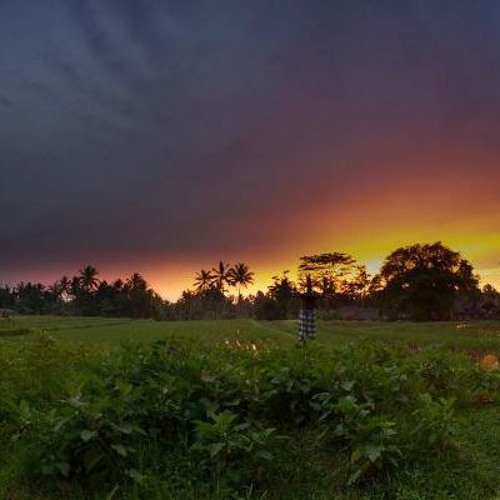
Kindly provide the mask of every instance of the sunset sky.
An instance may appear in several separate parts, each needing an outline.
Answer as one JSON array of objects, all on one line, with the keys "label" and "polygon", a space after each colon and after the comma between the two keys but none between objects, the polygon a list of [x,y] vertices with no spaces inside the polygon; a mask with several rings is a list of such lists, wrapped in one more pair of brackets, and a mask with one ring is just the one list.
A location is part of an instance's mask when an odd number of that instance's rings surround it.
[{"label": "sunset sky", "polygon": [[213,267],[220,259],[232,263],[244,261],[256,272],[257,286],[265,289],[271,276],[287,269],[295,270],[301,255],[326,251],[349,252],[374,273],[385,256],[400,245],[441,241],[469,259],[483,279],[500,289],[500,2],[489,0],[336,0],[169,1],[164,0],[0,0],[0,283],[34,280],[50,283],[64,274],[72,275],[89,262],[99,269],[101,278],[125,277],[138,270],[165,298],[174,299],[193,282],[195,270]]}]

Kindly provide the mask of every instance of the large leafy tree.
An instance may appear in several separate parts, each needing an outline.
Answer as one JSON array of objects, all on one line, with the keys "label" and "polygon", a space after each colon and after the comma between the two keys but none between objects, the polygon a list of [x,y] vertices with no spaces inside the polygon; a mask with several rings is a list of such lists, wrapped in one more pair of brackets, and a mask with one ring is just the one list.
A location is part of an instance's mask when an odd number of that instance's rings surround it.
[{"label": "large leafy tree", "polygon": [[449,319],[454,303],[458,296],[477,291],[478,281],[469,262],[461,257],[460,253],[453,251],[446,247],[440,242],[430,244],[417,244],[397,249],[387,257],[376,279],[380,288],[381,305],[390,319],[405,318],[416,320],[444,320]]}]

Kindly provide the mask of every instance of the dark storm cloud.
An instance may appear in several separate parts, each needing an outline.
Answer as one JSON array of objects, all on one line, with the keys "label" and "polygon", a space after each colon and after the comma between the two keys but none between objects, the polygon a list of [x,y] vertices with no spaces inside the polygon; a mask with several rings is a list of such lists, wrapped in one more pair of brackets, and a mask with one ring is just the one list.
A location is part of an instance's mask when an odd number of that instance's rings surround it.
[{"label": "dark storm cloud", "polygon": [[80,100],[80,105],[98,112],[104,119],[108,118],[114,119],[118,122],[123,123],[124,121],[130,123],[140,118],[138,111],[131,100],[118,97],[106,90],[101,86],[90,81],[84,76],[84,72],[73,62],[60,56],[55,52],[46,55],[45,60],[47,67],[54,77],[58,79],[63,86],[71,92],[74,100]]},{"label": "dark storm cloud", "polygon": [[6,108],[12,108],[16,107],[16,103],[12,100],[7,97],[3,96],[0,95],[0,106],[2,106]]},{"label": "dark storm cloud", "polygon": [[[327,199],[339,209],[355,188],[397,178],[409,158],[419,158],[439,148],[478,148],[497,155],[499,147],[495,132],[500,125],[500,7],[494,2],[407,1],[314,2],[305,0],[237,2],[233,1],[83,0],[51,0],[35,3],[24,0],[4,0],[0,7],[0,192],[0,206],[7,219],[0,228],[0,272],[10,280],[22,266],[85,261],[157,256],[235,251],[273,245],[281,240],[280,225],[292,210]],[[424,164],[415,175],[430,175]]]},{"label": "dark storm cloud", "polygon": [[165,39],[158,27],[156,20],[160,10],[162,3],[152,0],[147,0],[144,2],[139,2],[132,0],[116,0],[113,4],[116,14],[122,19],[128,33],[132,42],[137,45],[140,50],[141,56],[156,67],[163,59],[163,49],[165,45]]},{"label": "dark storm cloud", "polygon": [[130,63],[123,55],[123,51],[112,42],[105,28],[102,26],[100,18],[94,10],[95,2],[93,3],[87,0],[74,0],[68,3],[74,24],[79,28],[86,46],[96,63],[99,64],[114,77],[119,78],[126,78],[133,74]]}]

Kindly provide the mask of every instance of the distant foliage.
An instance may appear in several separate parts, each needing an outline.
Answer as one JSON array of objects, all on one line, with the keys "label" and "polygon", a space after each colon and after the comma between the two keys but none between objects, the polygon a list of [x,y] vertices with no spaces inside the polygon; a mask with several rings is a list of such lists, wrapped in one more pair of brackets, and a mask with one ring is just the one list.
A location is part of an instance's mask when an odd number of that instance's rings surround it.
[{"label": "distant foliage", "polygon": [[11,309],[22,314],[49,314],[95,316],[125,316],[136,318],[166,317],[166,303],[147,283],[139,273],[134,273],[124,281],[120,279],[116,280],[112,283],[98,279],[99,272],[92,266],[88,265],[81,269],[78,274],[72,278],[64,276],[49,287],[40,283],[21,283],[13,287],[6,286],[0,287],[0,309]]},{"label": "distant foliage", "polygon": [[153,318],[161,320],[222,319],[241,317],[254,317],[260,320],[280,320],[297,318],[308,279],[317,298],[318,318],[352,320],[385,319],[432,320],[500,318],[500,294],[489,284],[481,291],[478,287],[478,278],[474,273],[471,264],[458,253],[437,242],[433,244],[419,244],[397,249],[387,257],[379,273],[371,278],[365,267],[348,254],[335,252],[301,256],[295,280],[288,270],[274,276],[266,289],[244,297],[241,292],[254,282],[255,274],[245,262],[230,265],[221,259],[213,268],[204,268],[195,273],[193,287],[185,290],[176,302],[170,303],[164,300],[153,290],[139,273],[133,273],[129,278],[116,280],[110,283],[99,279],[99,271],[92,265],[85,266],[73,277],[64,276],[50,286],[32,282],[0,286],[0,308],[24,314],[62,314],[143,318]]}]

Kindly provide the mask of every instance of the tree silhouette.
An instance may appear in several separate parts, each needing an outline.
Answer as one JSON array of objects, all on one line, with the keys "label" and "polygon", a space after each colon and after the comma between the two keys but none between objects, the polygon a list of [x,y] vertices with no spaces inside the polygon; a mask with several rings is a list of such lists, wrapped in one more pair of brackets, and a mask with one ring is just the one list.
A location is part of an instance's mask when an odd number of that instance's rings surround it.
[{"label": "tree silhouette", "polygon": [[91,265],[88,265],[78,271],[78,275],[73,277],[71,281],[71,293],[75,299],[72,302],[72,307],[75,313],[86,315],[94,315],[99,314],[98,299],[97,301],[96,293],[99,286],[99,281],[96,276],[100,273]]},{"label": "tree silhouette", "polygon": [[0,308],[13,308],[15,305],[15,300],[14,291],[11,287],[7,285],[2,285],[4,286],[0,286]]},{"label": "tree silhouette", "polygon": [[65,274],[50,287],[50,291],[55,295],[57,299],[63,302],[67,302],[70,298],[71,292],[71,280]]},{"label": "tree silhouette", "polygon": [[61,296],[62,300],[66,301],[69,300],[71,291],[71,281],[67,275],[64,275],[60,278],[59,283],[59,288],[61,292]]},{"label": "tree silhouette", "polygon": [[129,290],[146,290],[147,288],[147,283],[140,273],[136,272],[135,271],[127,280],[125,286],[127,286]]},{"label": "tree silhouette", "polygon": [[89,293],[96,290],[99,284],[99,280],[95,277],[99,274],[97,269],[90,265],[86,265],[83,269],[79,270],[79,277],[78,275],[79,283],[81,288],[84,292]]},{"label": "tree silhouette", "polygon": [[377,278],[378,285],[383,287],[381,293],[382,305],[389,317],[394,319],[400,317],[416,320],[442,320],[449,319],[454,302],[459,295],[477,292],[478,279],[473,273],[473,269],[469,262],[461,257],[460,253],[453,251],[446,247],[440,242],[432,244],[418,244],[398,249],[389,255],[386,259]]},{"label": "tree silhouette", "polygon": [[231,285],[238,285],[238,302],[240,302],[241,296],[240,290],[242,285],[245,289],[249,284],[254,284],[254,273],[250,271],[249,267],[245,263],[238,263],[228,271],[228,277]]},{"label": "tree silhouette", "polygon": [[196,273],[195,278],[195,282],[193,285],[198,293],[206,291],[210,289],[214,284],[214,276],[211,271],[209,271],[202,269]]},{"label": "tree silhouette", "polygon": [[126,281],[124,287],[127,298],[127,305],[128,315],[137,318],[150,316],[153,309],[153,291],[149,289],[147,283],[140,273],[135,272]]},{"label": "tree silhouette", "polygon": [[356,268],[356,261],[352,256],[342,253],[335,252],[333,253],[325,253],[300,257],[299,274],[299,281],[304,288],[305,280],[305,276],[310,276],[314,286],[317,290],[325,296],[331,295],[335,293],[341,293],[343,284],[348,281],[350,276],[355,274]]},{"label": "tree silhouette", "polygon": [[214,275],[214,283],[217,289],[224,293],[225,285],[231,285],[230,269],[229,265],[220,260],[217,268],[213,268],[212,271]]},{"label": "tree silhouette", "polygon": [[43,297],[44,287],[41,283],[21,282],[16,287],[14,291],[18,308],[22,313],[29,314],[43,314]]},{"label": "tree silhouette", "polygon": [[268,292],[267,297],[274,302],[272,309],[274,309],[273,315],[275,315],[273,319],[287,319],[293,311],[293,301],[297,296],[297,286],[289,277],[289,270],[285,270],[280,276],[272,276],[273,284],[268,287]]},{"label": "tree silhouette", "polygon": [[306,277],[310,276],[314,291],[320,293],[322,307],[334,307],[344,303],[363,300],[367,295],[370,281],[365,265],[359,265],[353,257],[344,253],[334,252],[312,255],[308,255],[300,257],[299,274],[299,288],[304,292],[306,285]]},{"label": "tree silhouette", "polygon": [[341,286],[342,292],[345,297],[351,300],[361,300],[368,296],[371,279],[364,265],[357,265],[349,276],[341,282]]}]

